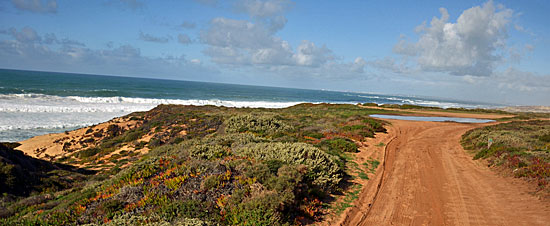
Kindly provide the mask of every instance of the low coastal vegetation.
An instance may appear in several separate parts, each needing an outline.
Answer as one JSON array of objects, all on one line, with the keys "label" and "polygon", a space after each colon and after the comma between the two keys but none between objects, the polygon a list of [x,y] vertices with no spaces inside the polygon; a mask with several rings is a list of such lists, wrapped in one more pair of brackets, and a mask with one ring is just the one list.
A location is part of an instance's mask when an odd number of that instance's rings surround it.
[{"label": "low coastal vegetation", "polygon": [[517,177],[525,178],[533,181],[538,185],[541,190],[548,190],[550,179],[550,121],[546,120],[532,120],[528,121],[515,121],[476,129],[469,131],[462,136],[462,144],[466,150],[473,150],[475,155],[473,159],[486,159],[490,167],[500,167],[505,171]]},{"label": "low coastal vegetation", "polygon": [[[160,105],[151,111],[134,113],[104,128],[91,127],[84,132],[84,138],[80,140],[65,140],[63,155],[52,158],[56,164],[27,157],[27,161],[40,161],[43,166],[39,173],[21,176],[23,163],[4,157],[4,152],[22,159],[21,154],[8,144],[2,146],[2,157],[9,160],[0,159],[2,179],[2,191],[0,225],[257,225],[287,225],[306,224],[319,220],[334,201],[333,195],[354,188],[349,173],[350,153],[358,152],[361,142],[379,132],[385,132],[384,122],[368,117],[369,114],[390,112],[382,109],[366,109],[353,105],[302,104],[283,109],[264,109]],[[373,160],[359,170],[372,172],[380,163]],[[68,165],[85,166],[88,170],[80,169]],[[29,178],[32,182],[20,181],[16,178]]]}]

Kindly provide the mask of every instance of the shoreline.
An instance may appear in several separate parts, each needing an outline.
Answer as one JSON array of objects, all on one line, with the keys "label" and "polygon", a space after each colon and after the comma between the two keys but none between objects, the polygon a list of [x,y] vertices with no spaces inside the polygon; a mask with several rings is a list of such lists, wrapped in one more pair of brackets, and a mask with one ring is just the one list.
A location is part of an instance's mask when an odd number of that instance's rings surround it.
[{"label": "shoreline", "polygon": [[[52,133],[36,136],[25,140],[14,142],[22,144],[17,149],[32,157],[48,160],[52,160],[64,157],[71,152],[64,152],[63,147],[66,141],[72,141],[72,143],[84,141],[84,139],[92,137],[92,134],[86,133],[87,130],[92,129],[96,131],[105,129],[110,125],[116,124],[125,128],[129,129],[136,126],[136,124],[132,124],[130,118],[133,113],[143,113],[141,112],[133,112],[124,116],[116,117],[110,120],[93,125],[84,127],[70,131],[68,131],[57,133]],[[396,111],[405,116],[415,116],[428,117],[432,116],[445,117],[468,118],[483,119],[503,119],[512,117],[515,115],[507,115],[483,113],[472,113],[450,112],[444,109],[436,110],[401,109],[391,109],[380,107],[365,106],[357,105],[362,108],[371,109]],[[144,139],[141,141],[150,141],[150,136],[149,139]],[[80,144],[78,147],[83,148]]]},{"label": "shoreline", "polygon": [[[525,194],[531,184],[521,179],[496,177],[494,172],[480,161],[472,160],[472,153],[465,152],[460,143],[461,135],[472,129],[501,124],[510,121],[522,122],[518,115],[449,111],[445,110],[393,109],[352,105],[314,104],[301,104],[290,108],[276,109],[232,108],[209,106],[160,105],[150,111],[133,113],[91,126],[61,133],[38,136],[22,141],[17,149],[32,157],[93,171],[104,185],[108,178],[124,177],[124,172],[147,173],[132,179],[120,179],[115,191],[103,186],[96,189],[96,198],[86,199],[88,209],[111,200],[110,194],[122,195],[120,188],[127,186],[137,186],[142,189],[160,185],[156,178],[171,172],[182,161],[187,162],[184,168],[194,164],[218,164],[210,176],[225,181],[222,186],[243,182],[242,177],[254,172],[255,168],[241,167],[239,162],[265,167],[275,163],[270,161],[288,158],[292,150],[309,150],[319,152],[314,155],[305,155],[314,158],[331,155],[331,167],[342,167],[329,170],[316,167],[327,167],[323,164],[307,165],[317,172],[334,174],[327,182],[339,187],[342,193],[329,192],[324,196],[317,196],[313,193],[302,193],[305,197],[293,198],[297,208],[307,208],[311,220],[324,225],[354,225],[366,222],[381,224],[388,222],[374,217],[385,215],[393,222],[408,224],[408,220],[393,216],[380,202],[388,203],[392,209],[399,209],[408,203],[420,204],[403,209],[412,213],[427,212],[449,213],[464,212],[464,209],[453,209],[444,205],[452,200],[461,200],[465,196],[446,191],[445,183],[452,183],[452,178],[463,181],[456,184],[466,186],[464,195],[478,197],[475,204],[481,206],[490,201],[486,196],[475,196],[482,193],[503,192],[503,187],[494,187],[493,184],[509,184],[508,196],[522,192],[518,197],[523,200],[532,200],[531,196]],[[488,123],[471,123],[412,121],[371,118],[372,114],[386,114],[495,119],[500,120]],[[209,178],[193,173],[182,177],[185,182],[172,189],[184,189],[186,195],[195,192],[216,192],[215,197],[224,197],[223,190],[202,190]],[[255,195],[266,194],[270,182],[251,176],[248,185],[252,189],[262,189]],[[434,218],[426,217],[427,222],[445,223],[453,219],[463,223],[468,220],[440,214]],[[475,188],[473,177],[480,177],[493,181],[480,188]],[[290,164],[296,159],[286,163],[288,167],[297,167],[295,172],[306,173],[308,168]],[[427,189],[439,198],[426,200],[422,189]],[[387,198],[396,194],[401,198],[409,194],[415,201]],[[126,209],[139,204],[138,199],[125,203]],[[277,171],[268,174],[280,180],[284,175]],[[520,203],[512,203],[513,207],[522,211],[525,207]],[[506,202],[512,201],[506,195],[497,199]],[[262,159],[274,153],[286,153],[274,155],[272,160]],[[167,177],[161,184],[171,183],[172,177]],[[331,206],[327,209],[319,208],[321,203]],[[461,171],[454,171],[447,166],[465,169]],[[425,172],[412,177],[406,175],[417,172]],[[237,187],[225,187],[235,193]],[[303,186],[311,186],[310,182],[301,182]],[[243,159],[241,152],[251,156]],[[192,187],[187,187],[186,183],[195,183]],[[459,177],[467,171],[468,177]],[[418,180],[427,181],[417,185]],[[434,206],[438,206],[437,210],[429,209]]]}]

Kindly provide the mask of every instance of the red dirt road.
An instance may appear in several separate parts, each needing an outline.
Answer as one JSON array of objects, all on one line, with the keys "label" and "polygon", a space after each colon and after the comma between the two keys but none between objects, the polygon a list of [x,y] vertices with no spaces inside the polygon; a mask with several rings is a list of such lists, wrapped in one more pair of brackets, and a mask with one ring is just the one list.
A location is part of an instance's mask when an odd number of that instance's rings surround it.
[{"label": "red dirt road", "polygon": [[470,155],[465,152],[459,143],[462,134],[471,129],[482,125],[452,123],[387,120],[391,122],[387,144],[381,166],[378,170],[377,175],[366,183],[354,207],[347,211],[341,221],[341,225],[533,225],[550,225],[550,204],[528,193],[533,189],[520,179],[500,176],[478,161],[474,161]]}]

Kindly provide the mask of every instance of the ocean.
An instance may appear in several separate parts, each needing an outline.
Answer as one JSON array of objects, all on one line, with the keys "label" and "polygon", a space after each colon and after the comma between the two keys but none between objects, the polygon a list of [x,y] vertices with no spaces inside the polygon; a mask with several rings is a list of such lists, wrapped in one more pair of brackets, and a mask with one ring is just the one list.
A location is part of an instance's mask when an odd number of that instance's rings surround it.
[{"label": "ocean", "polygon": [[0,69],[0,141],[5,142],[21,141],[39,135],[67,131],[99,123],[137,111],[147,111],[160,104],[211,105],[233,107],[250,107],[281,108],[303,103],[346,103],[351,104],[371,102],[381,104],[410,104],[441,107],[493,108],[499,105],[432,98],[392,95],[385,95],[361,93],[255,86],[184,81],[78,74]]}]

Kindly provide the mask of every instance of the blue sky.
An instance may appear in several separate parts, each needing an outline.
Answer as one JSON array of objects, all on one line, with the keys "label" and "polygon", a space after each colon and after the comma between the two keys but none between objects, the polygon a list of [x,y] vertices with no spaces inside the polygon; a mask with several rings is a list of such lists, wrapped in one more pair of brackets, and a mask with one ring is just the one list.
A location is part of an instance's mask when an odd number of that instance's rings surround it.
[{"label": "blue sky", "polygon": [[101,1],[29,0],[8,0],[0,2],[0,68],[100,74],[259,85],[443,97],[505,104],[536,105],[550,105],[550,69],[547,65],[550,58],[550,29],[547,25],[550,2],[546,1],[328,1],[252,0],[218,1],[214,0],[174,1],[105,0]]}]

